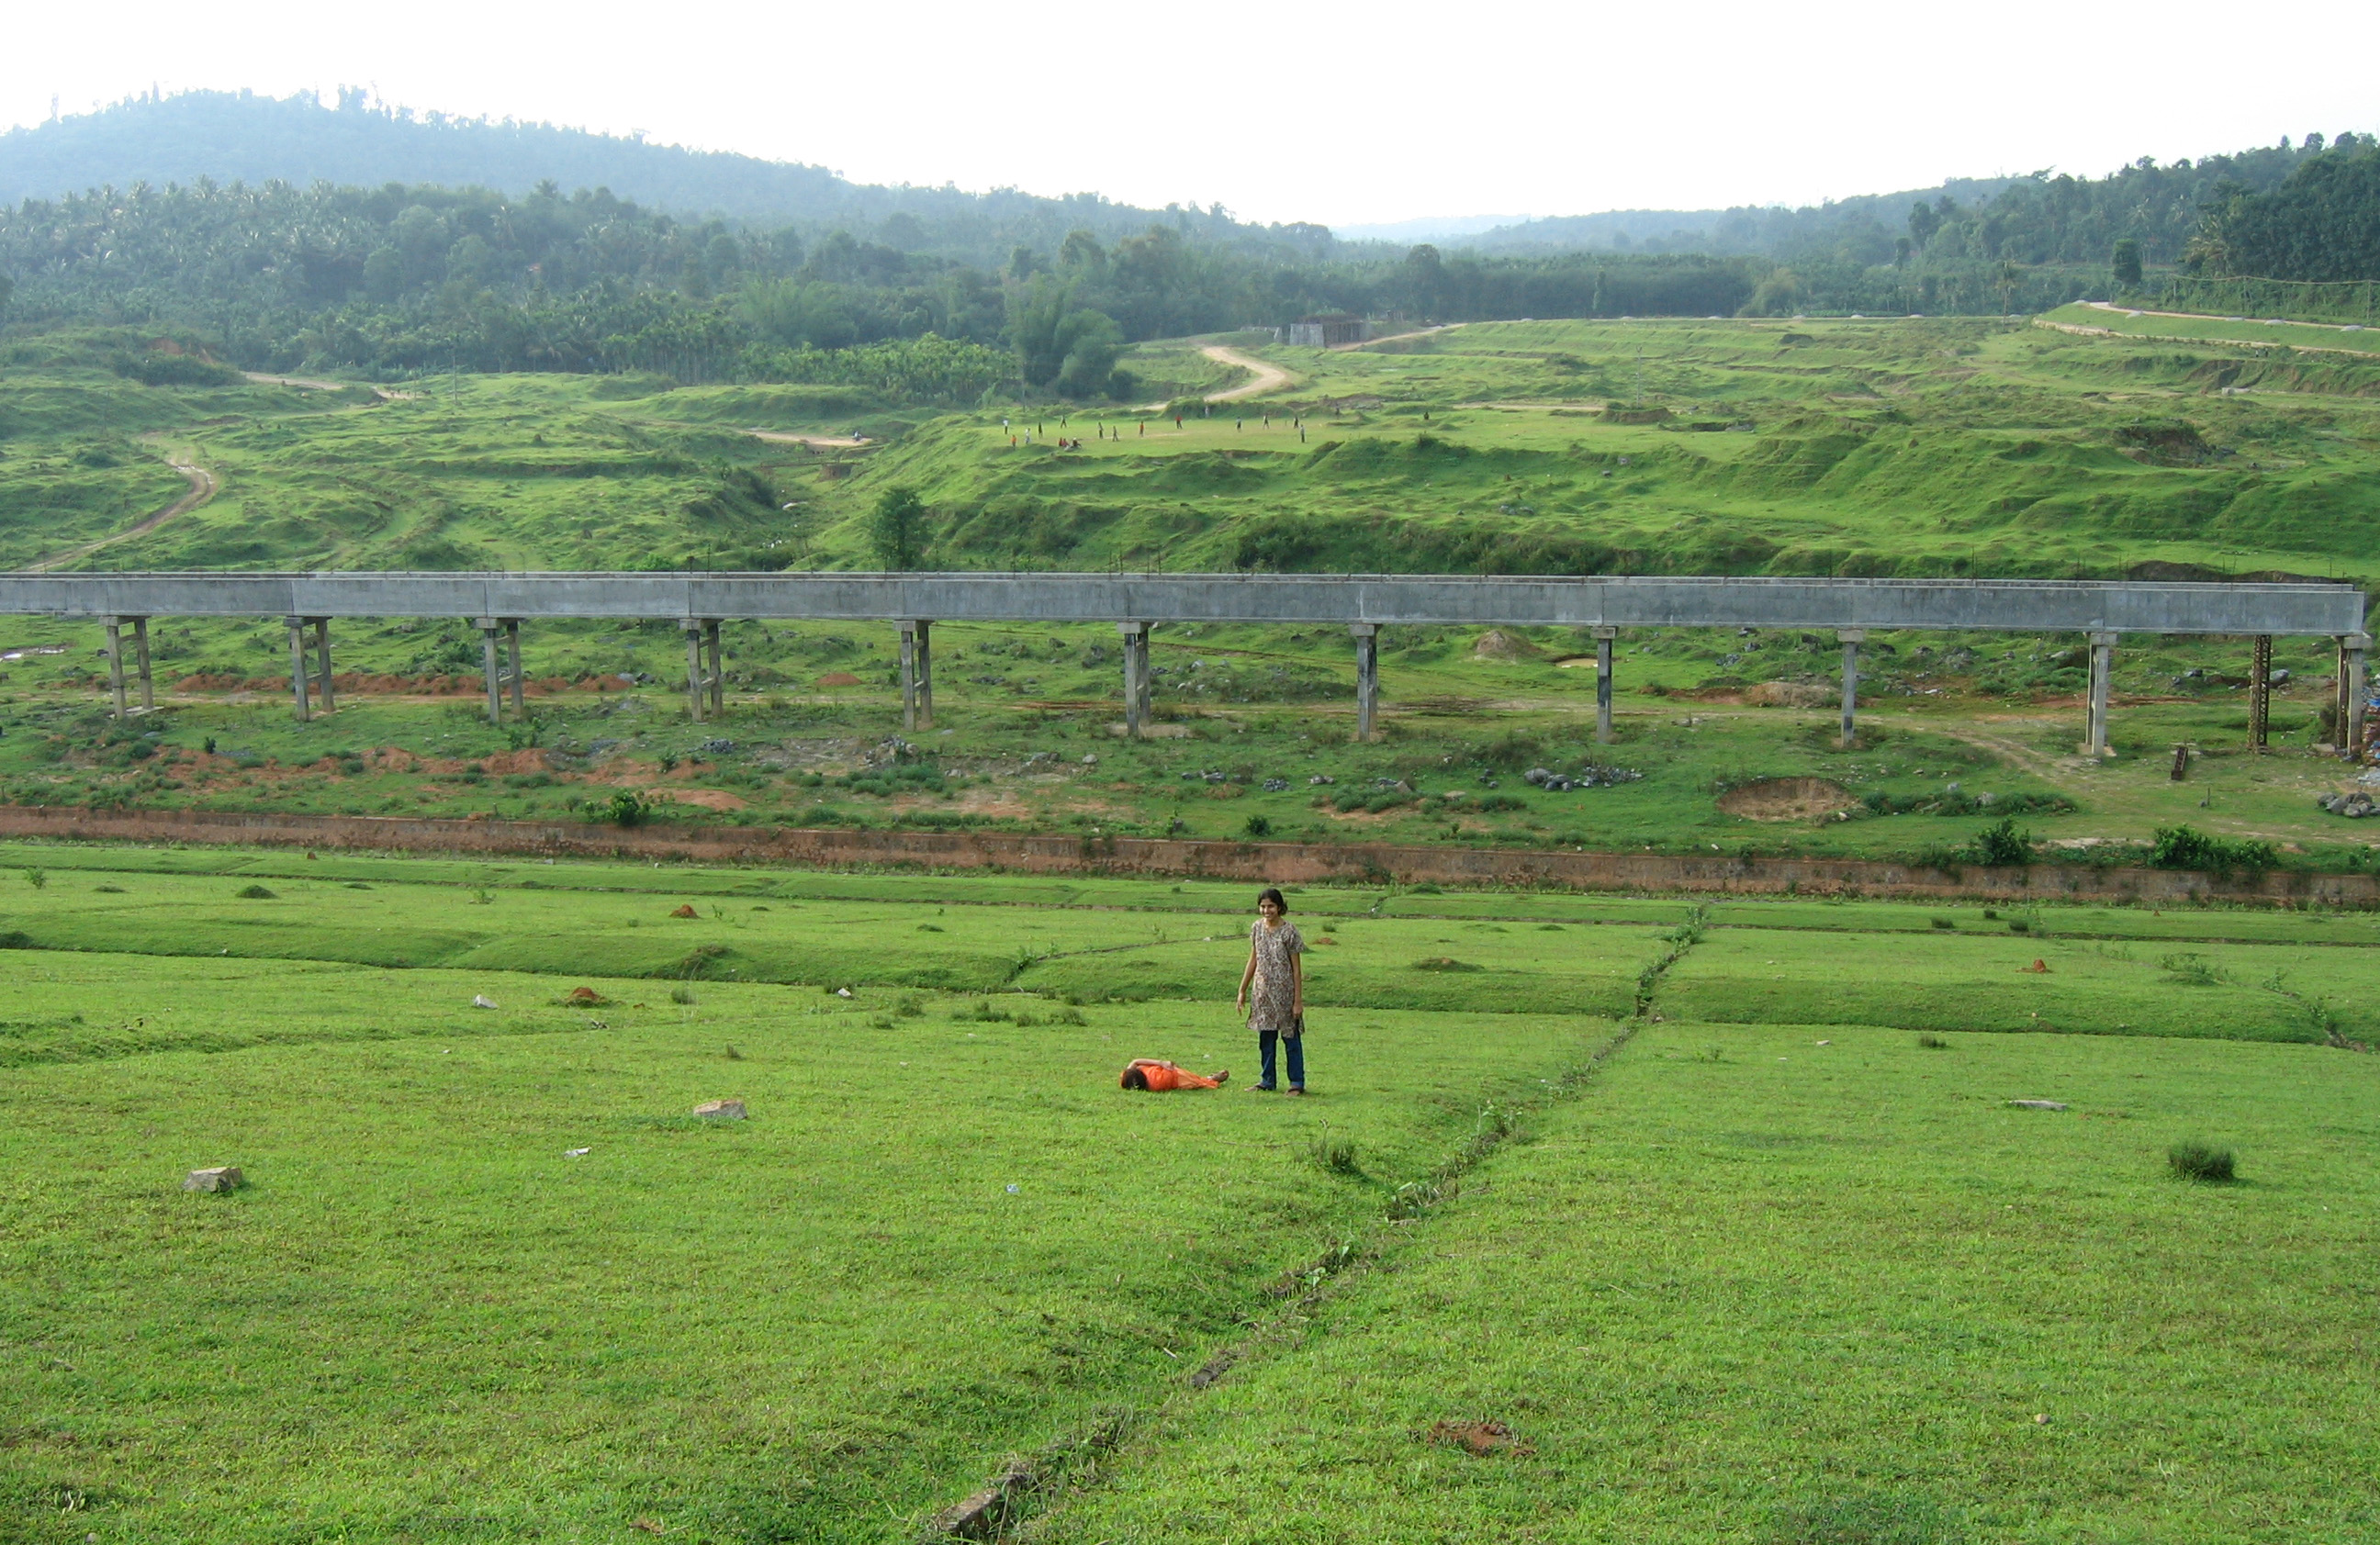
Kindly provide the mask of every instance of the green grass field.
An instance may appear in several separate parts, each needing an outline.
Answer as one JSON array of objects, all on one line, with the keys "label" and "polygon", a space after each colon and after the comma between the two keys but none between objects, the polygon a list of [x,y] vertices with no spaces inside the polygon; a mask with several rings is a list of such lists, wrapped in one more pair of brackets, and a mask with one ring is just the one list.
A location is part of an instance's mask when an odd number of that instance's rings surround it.
[{"label": "green grass field", "polygon": [[[2038,907],[2017,913],[1796,900],[1722,903],[1364,887],[1292,892],[1310,940],[1313,1097],[1249,1096],[1254,1051],[1232,1015],[1247,887],[13,845],[0,851],[0,1539],[71,1541],[902,1540],[1024,1454],[1047,1483],[1016,1490],[1010,1535],[1047,1540],[1379,1539],[1922,1542],[2354,1538],[2374,1527],[2362,1263],[2375,1225],[2372,1060],[2324,1040],[2363,1038],[2378,935],[2364,914]],[[1112,1080],[1134,1055],[1234,1069],[1220,1093],[1127,1097]],[[2234,1148],[2241,1178],[2221,1187],[2171,1177],[2164,1149],[2186,1139]],[[229,1162],[250,1184],[225,1198],[180,1191],[186,1169]],[[1436,1423],[1505,1424],[1484,1456],[1430,1440]],[[720,1096],[747,1101],[748,1122],[709,1125],[687,1112]]]}]

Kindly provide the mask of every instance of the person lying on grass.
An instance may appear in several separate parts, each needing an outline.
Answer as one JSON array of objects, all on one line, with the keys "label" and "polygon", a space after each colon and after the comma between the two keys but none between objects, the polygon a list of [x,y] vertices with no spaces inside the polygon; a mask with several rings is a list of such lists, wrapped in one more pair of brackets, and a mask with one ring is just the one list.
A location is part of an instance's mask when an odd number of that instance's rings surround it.
[{"label": "person lying on grass", "polygon": [[1166,1092],[1177,1090],[1202,1090],[1220,1087],[1230,1078],[1228,1069],[1219,1070],[1212,1078],[1192,1073],[1169,1060],[1136,1058],[1123,1070],[1120,1086],[1128,1091]]}]

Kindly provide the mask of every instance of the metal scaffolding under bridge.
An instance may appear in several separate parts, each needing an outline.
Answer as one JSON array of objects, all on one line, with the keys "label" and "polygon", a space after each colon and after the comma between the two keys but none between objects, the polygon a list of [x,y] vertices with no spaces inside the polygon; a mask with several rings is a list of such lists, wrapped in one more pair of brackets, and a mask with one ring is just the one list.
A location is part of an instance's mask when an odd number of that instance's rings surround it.
[{"label": "metal scaffolding under bridge", "polygon": [[[2353,584],[1802,578],[924,573],[160,573],[0,574],[0,612],[97,620],[107,626],[115,708],[128,713],[123,633],[131,631],[141,706],[153,704],[146,624],[157,617],[284,617],[289,631],[293,700],[301,718],[332,691],[330,622],[347,617],[469,618],[481,631],[491,718],[522,710],[519,627],[549,619],[676,620],[686,633],[689,713],[703,720],[725,704],[722,625],[733,620],[882,622],[901,628],[905,724],[930,728],[932,622],[1114,622],[1123,635],[1126,731],[1140,734],[1150,709],[1149,631],[1169,622],[1346,625],[1356,651],[1358,731],[1368,738],[1377,714],[1378,631],[1402,625],[1558,625],[1589,629],[1597,645],[1597,739],[1610,739],[1616,640],[1631,628],[1725,627],[1833,631],[1842,647],[1842,738],[1853,739],[1860,647],[1868,632],[1908,630],[2083,633],[2092,646],[2086,753],[2106,755],[2112,656],[2123,634],[2237,635],[2258,640],[2261,663],[2274,636],[2328,636],[2338,644],[2337,739],[2344,754],[2361,744],[2365,693],[2364,595]],[[2268,685],[2262,664],[2252,683],[2258,723]]]}]

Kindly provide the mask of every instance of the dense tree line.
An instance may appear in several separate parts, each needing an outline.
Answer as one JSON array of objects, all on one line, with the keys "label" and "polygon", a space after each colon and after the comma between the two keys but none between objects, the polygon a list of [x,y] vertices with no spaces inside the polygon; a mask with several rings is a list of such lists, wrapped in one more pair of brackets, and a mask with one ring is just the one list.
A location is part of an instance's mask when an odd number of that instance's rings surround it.
[{"label": "dense tree line", "polygon": [[1970,207],[1947,195],[1907,210],[1900,234],[1837,225],[1830,240],[1771,256],[1754,253],[1408,250],[1336,244],[1316,227],[1257,229],[1178,211],[1111,236],[1088,223],[980,262],[936,251],[927,223],[900,211],[871,225],[818,231],[673,218],[597,188],[566,193],[549,181],[518,197],[471,187],[215,183],[110,188],[0,209],[0,301],[18,328],[97,323],[182,331],[216,356],[251,369],[354,369],[386,377],[458,370],[660,371],[686,380],[795,380],[858,385],[908,401],[970,402],[1002,381],[1077,397],[1131,391],[1113,368],[1129,343],[1343,311],[1415,320],[1823,313],[1996,312],[2043,308],[2139,281],[2140,266],[2178,253],[2185,203],[2204,198],[2213,208],[2190,260],[2216,272],[2269,272],[2281,276],[2372,276],[2380,245],[2380,151],[2352,135],[2166,169],[2143,162],[2104,180],[2024,179]]},{"label": "dense tree line", "polygon": [[2332,147],[2303,161],[2277,187],[2264,192],[2235,182],[2218,187],[2185,267],[2204,274],[2324,283],[2380,280],[2380,145],[2368,136],[2342,136]]}]

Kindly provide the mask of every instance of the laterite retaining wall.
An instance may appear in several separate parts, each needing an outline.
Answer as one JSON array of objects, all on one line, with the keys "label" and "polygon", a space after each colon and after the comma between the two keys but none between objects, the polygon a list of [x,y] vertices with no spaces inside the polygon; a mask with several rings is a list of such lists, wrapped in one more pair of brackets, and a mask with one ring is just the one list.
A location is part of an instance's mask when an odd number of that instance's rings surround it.
[{"label": "laterite retaining wall", "polygon": [[2380,907],[2380,878],[2276,871],[2222,875],[2183,871],[2037,864],[2018,868],[1942,868],[1875,861],[1379,845],[1208,841],[1101,837],[653,825],[629,828],[586,823],[429,819],[202,811],[118,811],[0,805],[0,837],[649,860],[827,867],[891,866],[926,869],[1160,875],[1272,883],[1418,883],[1634,892],[1839,895],[2186,904],[2200,899]]}]

